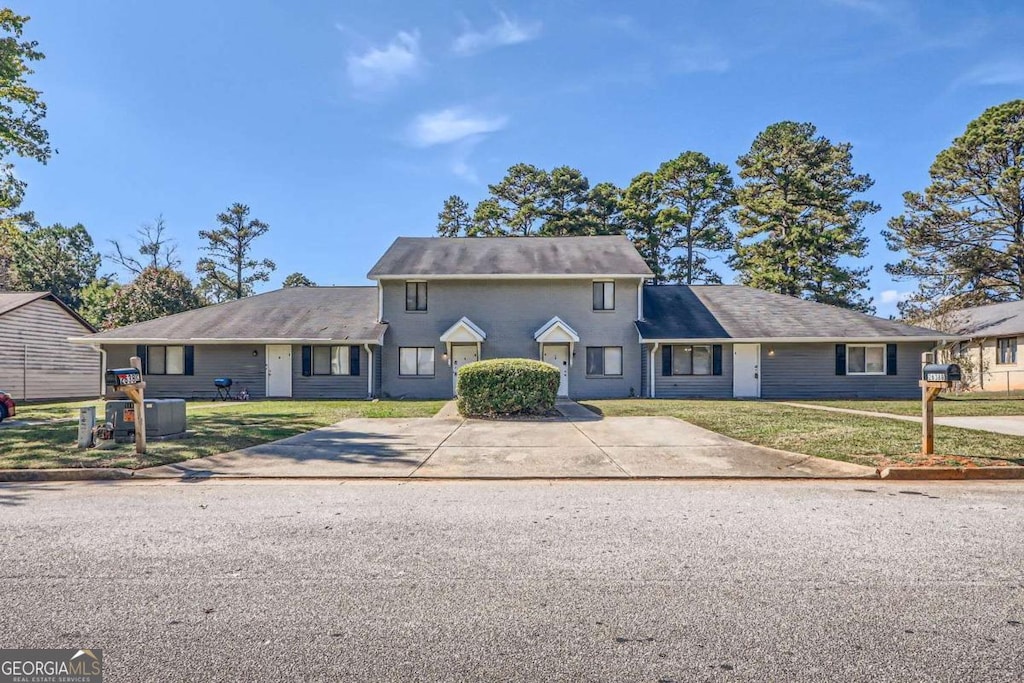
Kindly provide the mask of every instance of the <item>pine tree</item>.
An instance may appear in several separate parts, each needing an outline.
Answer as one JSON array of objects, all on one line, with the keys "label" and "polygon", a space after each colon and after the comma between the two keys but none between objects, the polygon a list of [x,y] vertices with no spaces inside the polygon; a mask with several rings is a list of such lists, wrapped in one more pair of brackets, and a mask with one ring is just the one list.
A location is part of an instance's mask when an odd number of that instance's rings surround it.
[{"label": "pine tree", "polygon": [[472,222],[469,212],[469,205],[459,195],[451,195],[445,200],[442,210],[438,214],[437,235],[443,237],[457,237],[465,235],[469,232]]},{"label": "pine tree", "polygon": [[744,284],[793,296],[868,312],[873,310],[870,299],[864,297],[869,269],[846,265],[847,260],[863,257],[868,244],[861,225],[864,217],[879,210],[878,204],[855,198],[874,184],[870,176],[853,172],[851,144],[833,142],[818,134],[814,124],[785,121],[771,125],[758,135],[749,151],[738,159],[739,175],[746,182],[736,190],[738,231],[735,252],[729,261]]}]

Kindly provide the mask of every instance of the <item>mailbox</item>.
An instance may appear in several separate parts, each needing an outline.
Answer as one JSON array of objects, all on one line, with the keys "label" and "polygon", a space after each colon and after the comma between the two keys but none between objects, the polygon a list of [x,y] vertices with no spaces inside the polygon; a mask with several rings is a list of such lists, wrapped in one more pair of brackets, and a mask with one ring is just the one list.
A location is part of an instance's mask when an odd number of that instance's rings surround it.
[{"label": "mailbox", "polygon": [[922,375],[922,379],[927,382],[932,382],[949,383],[956,382],[961,380],[961,370],[959,365],[955,364],[927,364],[923,366]]},{"label": "mailbox", "polygon": [[142,382],[142,376],[139,370],[129,367],[130,368],[111,369],[106,371],[105,380],[106,386],[115,388],[138,385]]}]

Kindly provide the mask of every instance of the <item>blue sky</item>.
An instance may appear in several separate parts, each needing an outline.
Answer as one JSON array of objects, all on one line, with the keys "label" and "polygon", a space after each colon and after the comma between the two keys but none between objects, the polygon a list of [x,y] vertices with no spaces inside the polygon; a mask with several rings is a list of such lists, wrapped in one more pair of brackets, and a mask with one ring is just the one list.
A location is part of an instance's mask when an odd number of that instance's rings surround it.
[{"label": "blue sky", "polygon": [[881,266],[893,258],[879,235],[887,218],[900,212],[902,191],[924,187],[933,157],[987,107],[1024,95],[1024,7],[1018,1],[758,0],[743,2],[606,2],[574,0],[506,3],[183,1],[169,3],[62,1],[12,3],[15,10],[33,16],[27,31],[48,56],[32,79],[49,104],[48,129],[59,152],[47,166],[22,161],[17,171],[29,184],[26,204],[42,222],[84,223],[105,252],[109,238],[129,238],[138,225],[164,215],[188,271],[199,257],[197,230],[213,226],[215,214],[237,200],[272,227],[258,249],[279,264],[269,288],[297,269],[321,284],[357,284],[396,235],[432,235],[442,200],[455,192],[474,204],[513,162],[549,167],[566,164],[579,168],[592,180],[627,184],[634,175],[692,148],[731,165],[766,125],[781,120],[811,121],[831,140],[853,142],[855,167],[877,180],[869,196],[884,208],[868,220],[872,291],[880,314],[893,313],[897,296],[912,285],[891,282]]}]

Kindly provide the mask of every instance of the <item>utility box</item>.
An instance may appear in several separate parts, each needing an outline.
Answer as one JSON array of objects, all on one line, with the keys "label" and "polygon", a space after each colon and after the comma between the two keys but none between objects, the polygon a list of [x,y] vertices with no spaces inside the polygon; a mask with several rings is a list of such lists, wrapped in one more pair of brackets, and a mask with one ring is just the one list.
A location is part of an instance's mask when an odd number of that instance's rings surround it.
[{"label": "utility box", "polygon": [[932,363],[923,365],[922,374],[922,380],[929,382],[937,382],[949,384],[960,381],[962,379],[960,366],[956,364],[936,364]]},{"label": "utility box", "polygon": [[[182,435],[187,431],[185,404],[184,399],[148,399],[143,402],[146,413],[146,437],[152,439],[166,438]],[[133,441],[135,436],[136,406],[131,400],[115,400],[106,402],[106,419],[113,427],[115,441],[120,443]]]}]

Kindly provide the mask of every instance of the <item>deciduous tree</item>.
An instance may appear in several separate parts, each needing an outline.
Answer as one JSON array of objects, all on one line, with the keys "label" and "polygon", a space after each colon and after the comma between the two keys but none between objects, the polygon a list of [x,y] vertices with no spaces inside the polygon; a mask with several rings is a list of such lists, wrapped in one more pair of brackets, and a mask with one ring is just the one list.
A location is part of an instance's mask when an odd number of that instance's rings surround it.
[{"label": "deciduous tree", "polygon": [[282,283],[282,287],[314,287],[318,285],[301,272],[294,272],[287,276]]},{"label": "deciduous tree", "polygon": [[855,197],[870,188],[873,182],[869,175],[854,173],[850,143],[834,143],[819,134],[813,124],[786,121],[774,124],[758,135],[749,151],[738,159],[740,177],[746,181],[735,193],[738,202],[737,221],[740,227],[735,253],[729,260],[744,284],[772,291],[863,311],[872,311],[871,300],[864,297],[869,269],[847,265],[848,260],[862,257],[868,245],[861,226],[864,217],[879,210],[878,205]]},{"label": "deciduous tree", "polygon": [[158,318],[198,308],[203,304],[191,282],[183,273],[172,269],[149,266],[139,273],[131,283],[117,289],[109,305],[108,313],[104,318],[101,325],[102,329],[110,329]]},{"label": "deciduous tree", "polygon": [[81,305],[81,290],[96,277],[101,258],[94,248],[93,240],[84,226],[79,223],[71,227],[55,224],[47,227],[37,226],[18,233],[13,240],[13,270],[16,287],[28,291],[50,291],[76,310]]},{"label": "deciduous tree", "polygon": [[905,213],[890,220],[884,235],[889,249],[906,253],[906,257],[885,267],[897,279],[917,282],[917,292],[899,306],[904,316],[911,319],[934,318],[951,310],[988,303],[1024,299],[1024,100],[1014,100],[988,109],[968,125],[964,133],[937,156],[930,169],[930,184],[921,192],[904,193]]},{"label": "deciduous tree", "polygon": [[198,235],[207,242],[202,248],[210,255],[199,259],[196,268],[201,277],[200,289],[214,301],[243,298],[253,293],[255,283],[268,281],[276,266],[272,260],[253,258],[252,253],[255,241],[269,231],[269,225],[255,218],[249,218],[250,208],[242,203],[234,203],[225,211],[217,215],[218,228],[210,230],[201,230]]},{"label": "deciduous tree", "polygon": [[114,251],[106,257],[136,276],[148,267],[178,269],[182,263],[177,254],[177,242],[167,235],[167,226],[161,214],[151,223],[143,224],[136,232],[134,239],[138,256],[131,254],[116,240],[110,240]]}]

